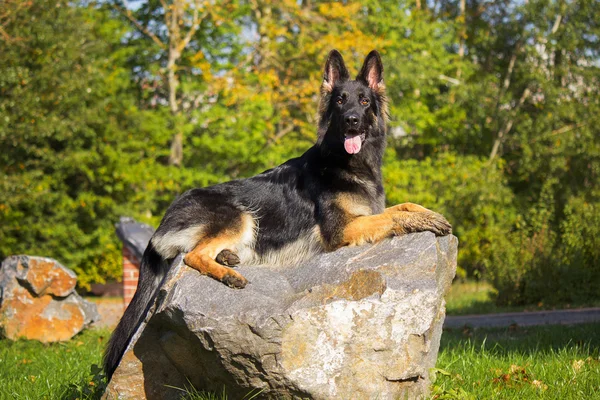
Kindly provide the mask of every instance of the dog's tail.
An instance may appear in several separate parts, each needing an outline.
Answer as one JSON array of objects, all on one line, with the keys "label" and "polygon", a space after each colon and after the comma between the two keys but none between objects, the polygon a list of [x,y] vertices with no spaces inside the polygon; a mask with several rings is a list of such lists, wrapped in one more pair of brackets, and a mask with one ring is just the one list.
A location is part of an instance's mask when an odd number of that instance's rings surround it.
[{"label": "dog's tail", "polygon": [[136,292],[131,302],[122,317],[111,337],[104,355],[104,368],[109,381],[124,353],[126,348],[134,333],[143,320],[154,299],[169,268],[168,264],[159,254],[150,241],[143,255],[140,266],[140,271],[138,284]]}]

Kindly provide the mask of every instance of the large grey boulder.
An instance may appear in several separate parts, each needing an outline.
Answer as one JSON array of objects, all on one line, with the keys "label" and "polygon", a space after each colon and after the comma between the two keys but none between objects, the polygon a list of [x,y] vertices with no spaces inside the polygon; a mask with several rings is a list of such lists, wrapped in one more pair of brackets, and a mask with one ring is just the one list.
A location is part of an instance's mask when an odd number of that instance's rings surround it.
[{"label": "large grey boulder", "polygon": [[343,248],[335,252],[320,255],[298,266],[277,269],[266,266],[238,268],[251,282],[244,290],[235,290],[200,274],[182,264],[180,257],[176,260],[151,314],[137,331],[107,389],[105,398],[166,399],[180,397],[182,388],[192,385],[198,389],[220,391],[225,388],[230,398],[241,398],[249,393],[260,393],[259,398],[378,399],[423,398],[429,385],[429,369],[435,366],[445,313],[444,295],[449,288],[456,269],[457,240],[454,236],[436,237],[431,233],[420,233],[395,238],[370,246]]},{"label": "large grey boulder", "polygon": [[13,340],[21,338],[38,340],[45,343],[68,340],[100,318],[95,305],[85,300],[75,292],[77,277],[73,271],[63,266],[55,260],[49,258],[20,255],[6,258],[2,263],[0,269],[0,335]]}]

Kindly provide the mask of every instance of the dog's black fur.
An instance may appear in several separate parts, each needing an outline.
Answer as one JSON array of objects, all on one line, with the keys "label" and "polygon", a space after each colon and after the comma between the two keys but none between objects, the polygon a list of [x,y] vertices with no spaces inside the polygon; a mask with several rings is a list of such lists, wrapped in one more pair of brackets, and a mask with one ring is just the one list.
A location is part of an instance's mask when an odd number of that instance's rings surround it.
[{"label": "dog's black fur", "polygon": [[334,250],[342,246],[373,242],[393,235],[426,230],[442,235],[450,233],[452,228],[443,217],[420,206],[408,203],[385,210],[385,196],[382,181],[381,167],[386,141],[387,106],[383,81],[383,68],[379,54],[375,50],[368,55],[356,80],[351,81],[340,52],[333,50],[327,59],[321,91],[320,116],[317,143],[301,156],[254,177],[188,191],[172,203],[148,246],[142,259],[138,287],[135,295],[111,338],[104,360],[107,376],[112,375],[136,328],[140,324],[153,301],[172,260],[178,253],[187,253],[184,259],[186,264],[233,287],[242,288],[248,281],[226,265],[297,262],[319,252]]}]

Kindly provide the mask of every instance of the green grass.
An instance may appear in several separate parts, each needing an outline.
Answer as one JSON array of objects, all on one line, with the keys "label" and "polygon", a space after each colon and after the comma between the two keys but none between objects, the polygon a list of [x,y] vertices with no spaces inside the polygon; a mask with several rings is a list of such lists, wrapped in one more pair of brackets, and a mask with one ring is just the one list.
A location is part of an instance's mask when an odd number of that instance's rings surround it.
[{"label": "green grass", "polygon": [[435,374],[436,378],[432,394],[434,399],[571,399],[600,399],[600,323],[569,326],[553,326],[510,329],[460,330],[444,332]]},{"label": "green grass", "polygon": [[[437,368],[434,372],[436,379],[432,387],[432,399],[600,399],[600,323],[582,325],[502,329],[460,330],[444,331]],[[109,332],[101,330],[89,330],[77,336],[69,342],[46,345],[33,341],[18,341],[0,340],[0,399],[98,399],[104,384],[101,373],[93,366],[98,365]],[[228,400],[225,393],[209,393],[190,391],[187,398],[198,400]]]},{"label": "green grass", "polygon": [[64,343],[57,343],[46,345],[36,341],[30,341],[20,340],[15,342],[5,339],[0,339],[0,399],[56,399],[97,398],[99,393],[103,390],[103,383],[100,372],[94,365],[100,365],[102,352],[110,333],[104,330],[88,330]]},{"label": "green grass", "polygon": [[[224,388],[220,393],[213,393],[202,391],[192,388],[190,389],[182,390],[185,394],[184,400],[229,400],[227,393]],[[252,400],[257,399],[260,395],[262,391],[252,390],[239,400]]]},{"label": "green grass", "polygon": [[446,297],[446,310],[448,315],[484,314],[485,313],[497,312],[497,308],[494,301],[495,291],[491,285],[485,282],[465,281],[455,281],[452,285]]},{"label": "green grass", "polygon": [[488,283],[484,281],[455,281],[452,285],[449,292],[446,297],[446,303],[447,315],[489,314],[493,313],[531,311],[536,311],[554,309],[563,309],[587,307],[596,307],[600,306],[600,300],[577,304],[560,304],[562,305],[540,303],[531,305],[515,306],[497,306],[495,302],[497,291]]}]

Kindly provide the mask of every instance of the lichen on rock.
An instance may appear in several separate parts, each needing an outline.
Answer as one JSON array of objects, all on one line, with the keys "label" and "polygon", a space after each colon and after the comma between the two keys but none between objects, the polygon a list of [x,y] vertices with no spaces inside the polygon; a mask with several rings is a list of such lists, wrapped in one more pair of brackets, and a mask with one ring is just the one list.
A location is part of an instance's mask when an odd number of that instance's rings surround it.
[{"label": "lichen on rock", "polygon": [[63,266],[55,260],[49,258],[21,255],[5,258],[0,268],[0,332],[4,337],[14,340],[21,338],[38,340],[45,343],[68,340],[83,329],[99,319],[96,306],[80,297],[75,291],[77,279],[76,274],[71,270]]}]

